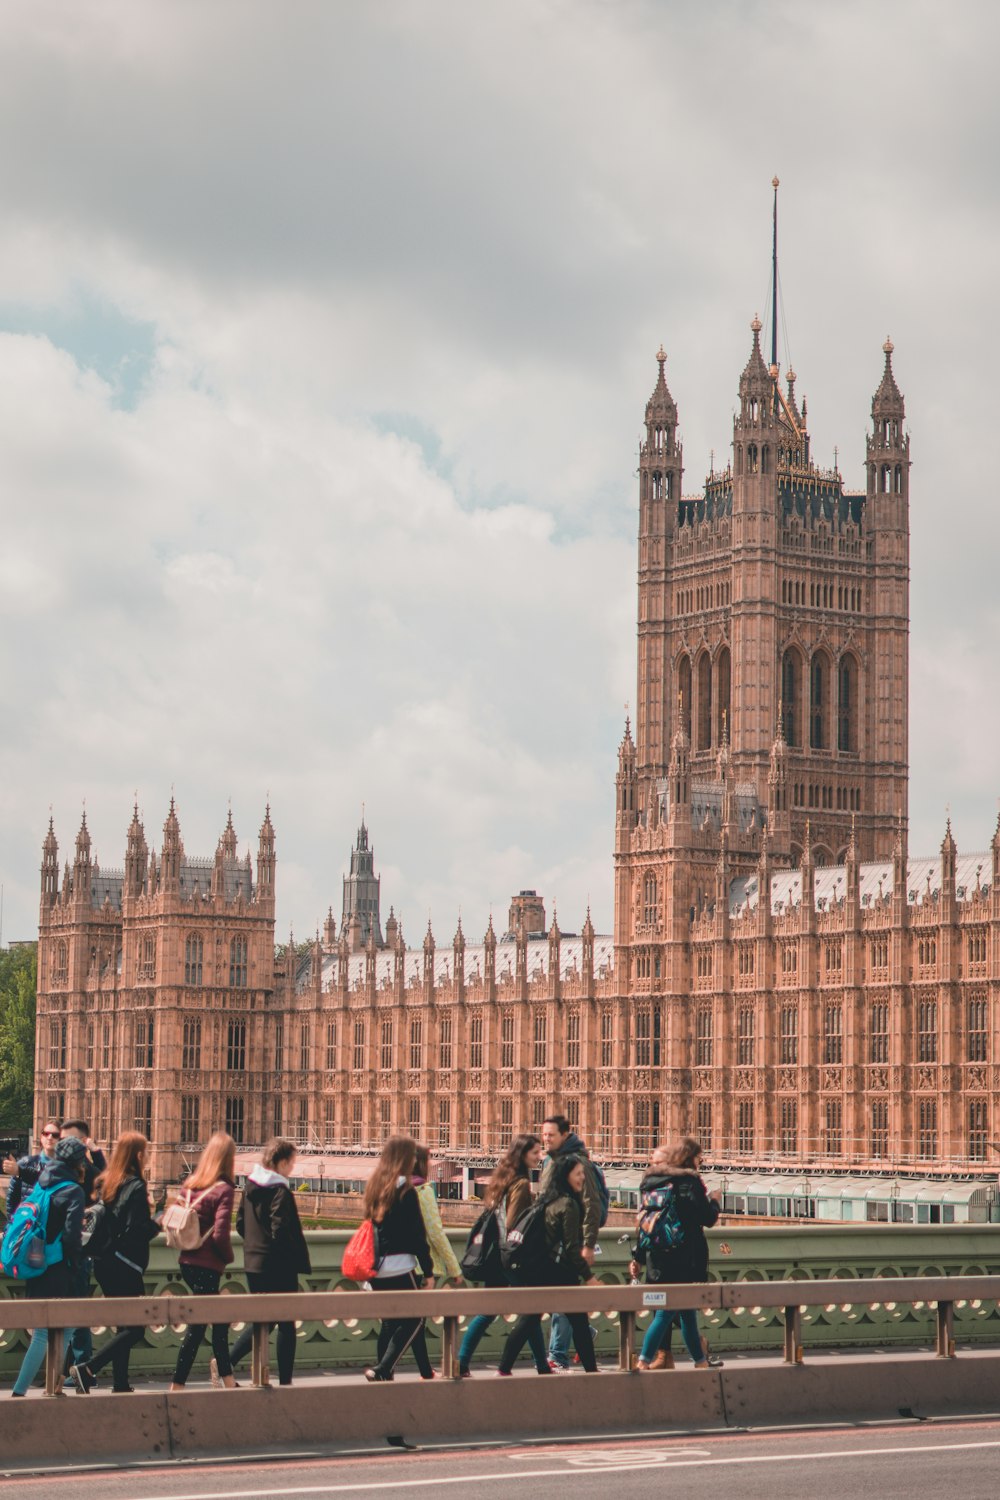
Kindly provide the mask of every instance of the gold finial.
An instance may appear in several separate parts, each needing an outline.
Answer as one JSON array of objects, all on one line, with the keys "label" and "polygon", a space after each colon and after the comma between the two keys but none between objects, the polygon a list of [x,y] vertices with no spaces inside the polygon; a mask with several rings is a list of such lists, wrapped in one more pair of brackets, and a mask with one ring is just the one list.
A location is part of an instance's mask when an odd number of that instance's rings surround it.
[{"label": "gold finial", "polygon": [[772,180],[772,185],[773,189],[777,190],[780,185],[779,177],[775,176]]},{"label": "gold finial", "polygon": [[759,334],[762,328],[762,324],[759,315],[755,314],[751,324],[751,328],[755,335]]},{"label": "gold finial", "polygon": [[887,356],[890,356],[894,350],[894,345],[890,336],[887,337],[883,345],[883,350]]}]

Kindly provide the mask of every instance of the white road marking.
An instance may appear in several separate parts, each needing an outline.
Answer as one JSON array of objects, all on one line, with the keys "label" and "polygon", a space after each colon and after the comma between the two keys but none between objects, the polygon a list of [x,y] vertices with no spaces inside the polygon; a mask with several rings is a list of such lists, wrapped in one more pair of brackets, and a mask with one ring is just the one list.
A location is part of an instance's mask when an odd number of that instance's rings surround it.
[{"label": "white road marking", "polygon": [[[338,1483],[268,1489],[256,1487],[252,1489],[209,1492],[204,1488],[194,1493],[136,1497],[136,1500],[272,1500],[276,1497],[315,1495],[334,1495],[434,1487],[460,1484],[509,1483],[512,1476],[509,1470],[501,1473],[428,1477],[417,1479]],[[660,1468],[733,1467],[743,1464],[758,1464],[865,1458],[934,1452],[961,1452],[982,1449],[1000,1449],[1000,1440],[966,1443],[918,1444],[880,1448],[864,1448],[801,1453],[738,1456],[719,1458],[670,1459]],[[519,1471],[517,1478],[576,1478],[574,1471],[561,1468]],[[601,1469],[605,1473],[628,1472],[643,1466],[624,1463]]]}]

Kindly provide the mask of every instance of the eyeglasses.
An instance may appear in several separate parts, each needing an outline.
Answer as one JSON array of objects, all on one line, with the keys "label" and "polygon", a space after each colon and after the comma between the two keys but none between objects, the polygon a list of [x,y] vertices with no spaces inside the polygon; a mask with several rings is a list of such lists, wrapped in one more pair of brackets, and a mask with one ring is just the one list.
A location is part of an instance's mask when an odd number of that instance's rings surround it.
[{"label": "eyeglasses", "polygon": [[41,1138],[58,1138],[60,1132],[56,1131],[47,1131],[43,1130],[41,1133]]}]

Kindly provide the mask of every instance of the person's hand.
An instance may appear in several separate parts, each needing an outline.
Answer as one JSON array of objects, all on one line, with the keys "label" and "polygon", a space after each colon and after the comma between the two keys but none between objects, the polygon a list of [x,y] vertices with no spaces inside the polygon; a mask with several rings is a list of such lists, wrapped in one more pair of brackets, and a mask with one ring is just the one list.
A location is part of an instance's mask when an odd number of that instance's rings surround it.
[{"label": "person's hand", "polygon": [[630,1276],[637,1279],[640,1274],[641,1268],[638,1262],[634,1259],[629,1262],[629,1268]]},{"label": "person's hand", "polygon": [[434,1289],[435,1285],[435,1280],[434,1276],[430,1276],[423,1279],[423,1289]]},{"label": "person's hand", "polygon": [[588,1281],[583,1284],[589,1287],[597,1287],[601,1285],[597,1277],[591,1276]]},{"label": "person's hand", "polygon": [[4,1157],[2,1170],[7,1175],[15,1175],[17,1168],[17,1160],[12,1157]]},{"label": "person's hand", "polygon": [[589,1266],[592,1266],[595,1256],[595,1248],[590,1246],[585,1246],[581,1252],[582,1257]]},{"label": "person's hand", "polygon": [[721,1204],[722,1198],[721,1191],[717,1189],[709,1193],[708,1196],[709,1200]]}]

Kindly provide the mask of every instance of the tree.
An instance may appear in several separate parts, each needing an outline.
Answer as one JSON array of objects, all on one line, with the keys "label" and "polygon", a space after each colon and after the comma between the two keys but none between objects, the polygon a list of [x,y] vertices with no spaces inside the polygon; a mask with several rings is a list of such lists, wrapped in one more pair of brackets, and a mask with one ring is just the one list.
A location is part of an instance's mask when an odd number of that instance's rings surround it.
[{"label": "tree", "polygon": [[30,1132],[33,1113],[37,956],[35,947],[21,946],[0,952],[0,1130],[10,1134]]}]

